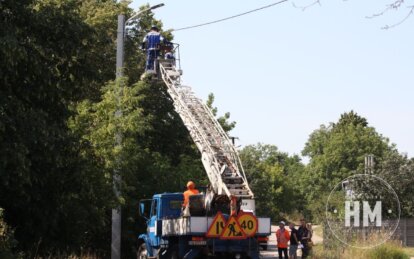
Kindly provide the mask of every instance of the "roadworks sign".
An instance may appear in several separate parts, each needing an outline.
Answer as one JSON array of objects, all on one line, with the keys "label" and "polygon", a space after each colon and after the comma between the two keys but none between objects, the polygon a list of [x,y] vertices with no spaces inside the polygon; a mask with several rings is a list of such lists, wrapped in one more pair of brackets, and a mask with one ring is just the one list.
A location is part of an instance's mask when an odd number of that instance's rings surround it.
[{"label": "roadworks sign", "polygon": [[251,213],[246,213],[242,212],[238,214],[237,220],[240,226],[243,230],[247,237],[251,237],[255,235],[258,229],[258,221],[256,217]]},{"label": "roadworks sign", "polygon": [[220,239],[244,239],[247,237],[239,223],[236,217],[232,216],[231,216],[227,222],[222,233],[220,237]]},{"label": "roadworks sign", "polygon": [[220,237],[225,227],[226,223],[226,221],[224,217],[221,212],[218,212],[212,223],[209,228],[206,234],[207,237]]}]

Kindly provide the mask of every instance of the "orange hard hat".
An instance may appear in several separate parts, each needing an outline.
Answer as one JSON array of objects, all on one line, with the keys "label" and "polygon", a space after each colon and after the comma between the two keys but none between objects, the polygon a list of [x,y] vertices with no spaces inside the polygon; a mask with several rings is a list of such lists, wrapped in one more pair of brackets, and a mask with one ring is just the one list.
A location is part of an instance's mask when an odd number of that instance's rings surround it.
[{"label": "orange hard hat", "polygon": [[195,187],[195,183],[192,181],[188,181],[187,186],[186,184],[187,188],[193,187],[194,188]]}]

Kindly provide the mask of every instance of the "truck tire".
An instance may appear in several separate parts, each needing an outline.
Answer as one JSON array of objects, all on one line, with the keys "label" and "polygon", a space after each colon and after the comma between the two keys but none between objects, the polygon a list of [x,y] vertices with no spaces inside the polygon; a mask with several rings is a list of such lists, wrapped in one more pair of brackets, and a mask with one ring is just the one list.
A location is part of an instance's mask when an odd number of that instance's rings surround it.
[{"label": "truck tire", "polygon": [[146,245],[147,244],[143,243],[139,246],[137,253],[137,259],[146,259],[148,258]]}]

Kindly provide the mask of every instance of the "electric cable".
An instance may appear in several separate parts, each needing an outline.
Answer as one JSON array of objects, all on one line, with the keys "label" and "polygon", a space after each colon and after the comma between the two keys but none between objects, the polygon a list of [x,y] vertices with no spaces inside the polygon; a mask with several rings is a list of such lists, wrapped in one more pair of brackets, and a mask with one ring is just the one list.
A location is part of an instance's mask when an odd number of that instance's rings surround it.
[{"label": "electric cable", "polygon": [[179,31],[184,30],[191,29],[208,25],[221,22],[232,19],[248,14],[261,10],[277,5],[287,1],[289,0],[283,0],[258,8],[242,13],[224,18],[200,24],[189,26],[184,27],[176,29],[172,29],[172,31]]}]

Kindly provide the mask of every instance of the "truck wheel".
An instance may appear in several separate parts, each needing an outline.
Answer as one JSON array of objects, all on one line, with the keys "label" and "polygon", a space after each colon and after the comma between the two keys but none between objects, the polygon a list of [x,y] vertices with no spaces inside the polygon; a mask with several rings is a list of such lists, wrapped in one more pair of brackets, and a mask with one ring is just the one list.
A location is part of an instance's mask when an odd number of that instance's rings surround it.
[{"label": "truck wheel", "polygon": [[146,245],[147,244],[143,243],[139,246],[139,248],[137,252],[137,259],[146,259],[148,258],[147,254],[147,250]]}]

